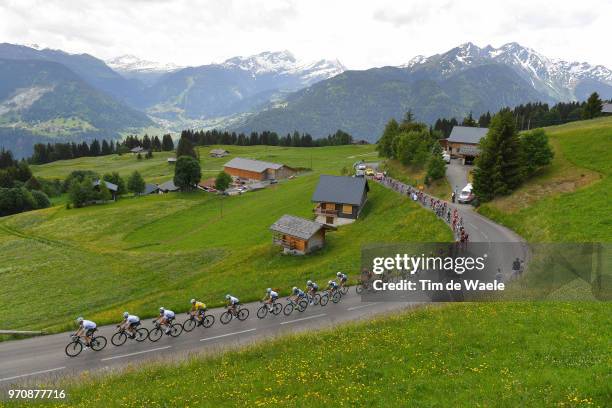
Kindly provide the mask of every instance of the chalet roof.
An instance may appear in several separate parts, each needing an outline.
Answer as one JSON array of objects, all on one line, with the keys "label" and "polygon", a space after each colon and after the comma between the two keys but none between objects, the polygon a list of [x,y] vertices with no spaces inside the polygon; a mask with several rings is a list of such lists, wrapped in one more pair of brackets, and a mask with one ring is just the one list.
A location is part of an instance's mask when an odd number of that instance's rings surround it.
[{"label": "chalet roof", "polygon": [[282,168],[283,164],[274,163],[262,161],[243,158],[236,157],[229,161],[224,166],[238,169],[260,173],[264,172],[268,169],[272,169],[276,170]]},{"label": "chalet roof", "polygon": [[612,113],[612,103],[604,103],[602,107],[602,113]]},{"label": "chalet roof", "polygon": [[158,186],[154,184],[146,183],[145,186],[145,188],[142,194],[147,195],[155,192],[159,190],[159,188]]},{"label": "chalet roof", "polygon": [[133,153],[137,153],[142,152],[145,150],[142,147],[138,146],[136,147],[135,147],[130,150]]},{"label": "chalet roof", "polygon": [[224,149],[212,149],[210,152],[210,154],[227,154],[230,152]]},{"label": "chalet roof", "polygon": [[173,180],[172,179],[163,183],[158,186],[160,190],[165,191],[176,191],[180,189],[175,185]]},{"label": "chalet roof", "polygon": [[[105,184],[108,190],[115,192],[119,191],[118,190],[118,186],[116,184],[108,182],[109,181],[104,181]],[[99,186],[101,180],[97,179],[99,180],[95,180],[93,183],[94,186]]]},{"label": "chalet roof", "polygon": [[316,189],[312,197],[312,202],[324,202],[348,204],[357,205],[361,204],[364,192],[369,191],[369,187],[365,178],[361,177],[335,176],[327,175],[321,175]]},{"label": "chalet roof", "polygon": [[177,160],[177,158],[175,157],[169,157],[168,159],[167,157],[167,162],[176,162]]},{"label": "chalet roof", "polygon": [[315,234],[321,229],[326,227],[323,224],[298,217],[290,215],[284,215],[270,227],[270,230],[306,240],[310,239]]},{"label": "chalet roof", "polygon": [[454,126],[448,139],[448,142],[464,143],[471,144],[478,144],[481,138],[485,137],[489,129],[485,128],[468,127],[460,126]]}]

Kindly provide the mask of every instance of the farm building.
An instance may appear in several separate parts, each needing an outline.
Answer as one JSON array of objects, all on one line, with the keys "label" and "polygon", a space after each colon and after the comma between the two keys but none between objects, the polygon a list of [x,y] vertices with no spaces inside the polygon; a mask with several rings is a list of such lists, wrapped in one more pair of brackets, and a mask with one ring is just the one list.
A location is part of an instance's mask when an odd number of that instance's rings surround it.
[{"label": "farm building", "polygon": [[465,161],[471,161],[479,155],[479,143],[482,138],[486,136],[488,129],[486,128],[482,128],[458,126],[454,126],[449,137],[446,141],[446,149],[451,156],[459,158]]},{"label": "farm building", "polygon": [[209,179],[202,180],[198,183],[197,187],[201,190],[207,191],[210,189],[214,189],[216,184],[216,179],[214,178],[207,178]]},{"label": "farm building", "polygon": [[224,149],[212,149],[209,153],[210,157],[220,158],[223,157],[227,156],[229,153],[230,152]]},{"label": "farm building", "polygon": [[160,190],[158,186],[154,184],[148,183],[147,184],[146,182],[144,191],[140,194],[143,195],[155,194],[159,193]]},{"label": "farm building", "polygon": [[159,185],[158,184],[159,191],[163,193],[174,192],[179,191],[179,188],[175,185],[173,180],[169,180],[165,182]]},{"label": "farm building", "polygon": [[[105,184],[112,196],[112,200],[114,200],[115,201],[117,197],[118,187],[116,184],[108,182],[109,181],[104,181]],[[101,180],[97,180],[93,181],[93,185],[95,190],[99,190],[99,188]]]},{"label": "farm building", "polygon": [[131,153],[136,154],[144,152],[144,149],[142,147],[138,146],[133,148],[130,151]]},{"label": "farm building", "polygon": [[612,113],[612,103],[604,103],[602,107],[602,114],[607,115],[611,115]]},{"label": "farm building", "polygon": [[261,181],[266,180],[283,179],[295,174],[295,170],[282,164],[242,158],[235,158],[224,164],[224,171],[232,176],[243,179]]},{"label": "farm building", "polygon": [[327,175],[321,175],[315,191],[311,200],[317,204],[313,211],[315,212],[317,222],[324,223],[328,225],[341,225],[353,222],[358,218],[367,200],[367,194],[369,190],[369,186],[366,179],[362,177],[334,176]]},{"label": "farm building", "polygon": [[335,228],[320,223],[289,215],[284,215],[269,228],[274,232],[273,243],[283,248],[283,252],[292,254],[303,255],[324,247],[325,241],[325,234],[327,230]]},{"label": "farm building", "polygon": [[170,164],[175,164],[177,162],[177,158],[175,157],[170,157],[167,159],[167,163]]}]

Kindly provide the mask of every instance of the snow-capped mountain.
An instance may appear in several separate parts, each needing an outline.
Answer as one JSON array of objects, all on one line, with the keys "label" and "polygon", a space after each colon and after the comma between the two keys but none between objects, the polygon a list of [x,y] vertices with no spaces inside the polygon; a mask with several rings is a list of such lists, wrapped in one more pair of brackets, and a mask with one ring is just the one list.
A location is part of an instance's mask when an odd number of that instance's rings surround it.
[{"label": "snow-capped mountain", "polygon": [[303,80],[303,84],[306,85],[335,76],[347,70],[338,60],[326,60],[324,59],[312,62],[308,62],[297,60],[292,53],[286,50],[277,52],[264,52],[254,55],[246,57],[234,57],[227,60],[220,65],[230,68],[238,68],[242,70],[250,72],[254,76],[270,74],[279,75],[299,75]]},{"label": "snow-capped mountain", "polygon": [[127,54],[105,61],[107,65],[116,71],[121,73],[136,72],[153,72],[157,73],[162,72],[170,72],[181,68],[181,67],[171,63],[162,63],[145,60],[132,55]]},{"label": "snow-capped mountain", "polygon": [[495,48],[489,45],[483,48],[468,42],[441,54],[437,54],[430,57],[419,56],[415,57],[401,67],[414,72],[424,69],[431,70],[436,69],[442,76],[447,77],[468,67],[494,63],[502,64],[513,68],[522,78],[526,80],[538,91],[548,96],[554,101],[582,100],[586,98],[585,92],[596,90],[605,95],[612,93],[612,70],[600,65],[595,66],[584,62],[571,62],[547,57],[529,48],[514,42]]}]

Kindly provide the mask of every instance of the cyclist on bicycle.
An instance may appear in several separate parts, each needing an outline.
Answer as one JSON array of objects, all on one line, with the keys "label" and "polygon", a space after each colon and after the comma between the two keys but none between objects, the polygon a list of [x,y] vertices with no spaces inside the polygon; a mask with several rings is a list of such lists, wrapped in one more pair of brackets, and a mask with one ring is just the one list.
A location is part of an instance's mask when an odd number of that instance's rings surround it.
[{"label": "cyclist on bicycle", "polygon": [[273,305],[276,301],[278,298],[278,293],[270,288],[268,288],[267,287],[266,294],[263,300],[268,306],[268,310],[271,311],[273,310]]},{"label": "cyclist on bicycle", "polygon": [[344,287],[348,279],[348,276],[345,274],[341,272],[337,272],[336,277],[337,275],[338,284],[342,287]]},{"label": "cyclist on bicycle", "polygon": [[328,283],[327,290],[332,294],[339,289],[339,285],[334,280],[330,280]]},{"label": "cyclist on bicycle", "polygon": [[290,296],[290,299],[294,299],[292,300],[296,303],[301,299],[305,298],[306,295],[305,292],[300,289],[296,287],[293,287],[292,292],[292,296]]},{"label": "cyclist on bicycle", "polygon": [[226,298],[226,306],[228,309],[228,311],[231,311],[235,316],[237,309],[237,308],[240,303],[239,299],[229,294],[227,294],[225,298]]},{"label": "cyclist on bicycle", "polygon": [[317,283],[310,280],[308,280],[307,283],[307,290],[310,297],[311,298],[310,303],[311,305],[314,304],[314,297],[317,292],[318,292],[319,288],[318,284]]},{"label": "cyclist on bicycle", "polygon": [[192,298],[190,302],[192,306],[190,312],[189,312],[191,316],[196,317],[200,324],[201,324],[202,320],[207,309],[206,305],[202,302],[198,301]]},{"label": "cyclist on bicycle", "polygon": [[160,307],[159,312],[159,316],[158,318],[154,320],[154,322],[158,322],[161,326],[166,326],[167,328],[165,332],[167,334],[169,334],[171,329],[170,328],[171,324],[175,317],[175,313],[173,311],[163,308],[165,307]]},{"label": "cyclist on bicycle", "polygon": [[88,348],[90,347],[91,338],[97,326],[95,322],[88,320],[83,319],[83,317],[78,317],[76,321],[79,327],[78,331],[74,335],[85,339],[85,347]]},{"label": "cyclist on bicycle", "polygon": [[141,323],[139,317],[134,315],[130,315],[127,311],[123,313],[123,321],[118,327],[128,332],[131,338],[135,338],[135,330]]}]

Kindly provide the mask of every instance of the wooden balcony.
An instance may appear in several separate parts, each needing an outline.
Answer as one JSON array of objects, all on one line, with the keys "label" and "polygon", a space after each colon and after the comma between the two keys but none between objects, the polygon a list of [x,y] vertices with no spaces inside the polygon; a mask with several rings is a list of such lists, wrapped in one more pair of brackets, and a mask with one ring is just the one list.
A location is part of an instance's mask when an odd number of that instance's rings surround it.
[{"label": "wooden balcony", "polygon": [[318,204],[313,210],[314,213],[318,215],[324,216],[328,216],[337,217],[339,212],[335,209],[326,209],[322,207]]}]

